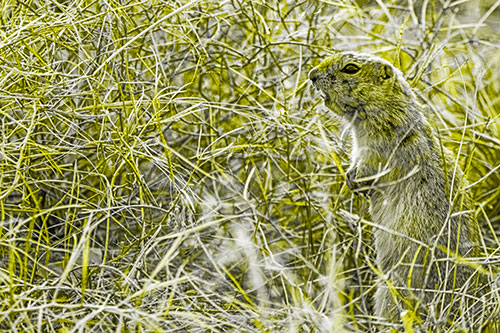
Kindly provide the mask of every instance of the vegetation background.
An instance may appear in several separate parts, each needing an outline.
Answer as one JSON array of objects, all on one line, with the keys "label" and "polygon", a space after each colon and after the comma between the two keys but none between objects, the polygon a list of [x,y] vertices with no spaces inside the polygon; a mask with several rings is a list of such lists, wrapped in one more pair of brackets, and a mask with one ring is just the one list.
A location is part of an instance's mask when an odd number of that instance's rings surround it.
[{"label": "vegetation background", "polygon": [[[475,212],[484,227],[484,242],[498,252],[500,223],[500,1],[393,0],[301,1],[224,0],[218,1],[94,0],[1,0],[0,31],[0,329],[11,332],[182,332],[236,331],[241,332],[306,332],[369,331],[380,320],[371,316],[370,302],[375,280],[370,234],[373,225],[367,212],[367,203],[346,189],[344,174],[350,141],[308,83],[306,73],[333,49],[354,50],[377,54],[399,66],[429,109],[428,115],[445,145],[458,154],[458,163],[469,177]],[[490,260],[498,263],[500,256],[493,250]]]}]

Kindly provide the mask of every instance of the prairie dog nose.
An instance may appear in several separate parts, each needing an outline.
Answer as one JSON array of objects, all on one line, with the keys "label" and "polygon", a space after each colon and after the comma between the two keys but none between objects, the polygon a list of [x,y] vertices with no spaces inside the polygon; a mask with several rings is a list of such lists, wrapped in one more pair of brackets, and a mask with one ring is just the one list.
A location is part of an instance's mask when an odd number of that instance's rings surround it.
[{"label": "prairie dog nose", "polygon": [[309,79],[314,83],[317,80],[319,75],[318,74],[318,70],[314,68],[314,69],[311,70],[308,74]]}]

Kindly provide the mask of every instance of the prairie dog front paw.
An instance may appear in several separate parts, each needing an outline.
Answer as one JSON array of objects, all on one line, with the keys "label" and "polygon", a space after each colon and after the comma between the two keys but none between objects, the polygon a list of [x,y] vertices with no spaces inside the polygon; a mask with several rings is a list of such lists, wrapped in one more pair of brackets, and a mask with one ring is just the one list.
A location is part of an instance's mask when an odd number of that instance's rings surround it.
[{"label": "prairie dog front paw", "polygon": [[372,188],[373,180],[362,181],[358,180],[368,176],[362,168],[357,167],[353,167],[347,171],[346,176],[346,184],[353,193],[360,194],[367,196],[371,196],[373,192],[373,186]]}]

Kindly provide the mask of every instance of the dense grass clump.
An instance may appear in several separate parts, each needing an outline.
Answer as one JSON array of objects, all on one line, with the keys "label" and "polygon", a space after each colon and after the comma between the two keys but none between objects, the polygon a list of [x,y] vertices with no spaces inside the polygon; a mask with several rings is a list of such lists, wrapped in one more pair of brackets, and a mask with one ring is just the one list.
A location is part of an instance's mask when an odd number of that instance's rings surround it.
[{"label": "dense grass clump", "polygon": [[370,236],[373,225],[367,212],[367,201],[352,194],[344,184],[349,139],[309,85],[306,73],[334,48],[376,53],[397,65],[417,90],[422,103],[429,105],[429,116],[444,145],[457,152],[458,162],[469,178],[475,213],[484,227],[484,244],[489,255],[479,259],[497,266],[500,259],[500,42],[498,2],[490,1],[298,1],[225,0],[221,1],[28,1],[2,1],[0,21],[0,199],[0,329],[13,332],[122,331],[163,332],[255,331],[322,332],[374,329],[381,319],[372,316],[371,301],[377,276]]}]

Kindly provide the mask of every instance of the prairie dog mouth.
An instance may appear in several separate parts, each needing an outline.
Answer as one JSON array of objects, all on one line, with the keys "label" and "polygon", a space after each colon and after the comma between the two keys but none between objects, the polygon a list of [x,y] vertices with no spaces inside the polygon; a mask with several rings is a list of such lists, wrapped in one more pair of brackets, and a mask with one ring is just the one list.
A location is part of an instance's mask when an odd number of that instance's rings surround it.
[{"label": "prairie dog mouth", "polygon": [[330,100],[330,98],[329,94],[320,88],[315,85],[314,84],[315,90],[317,90],[319,92],[320,96],[325,102]]},{"label": "prairie dog mouth", "polygon": [[313,70],[312,70],[309,75],[310,79],[315,90],[319,92],[320,96],[323,100],[325,102],[327,102],[331,100],[330,96],[329,95],[326,91],[322,89],[324,84],[321,79],[322,79],[322,77],[317,75],[317,73]]},{"label": "prairie dog mouth", "polygon": [[321,98],[325,101],[324,102],[330,101],[330,97],[329,94],[321,90],[320,91]]}]

